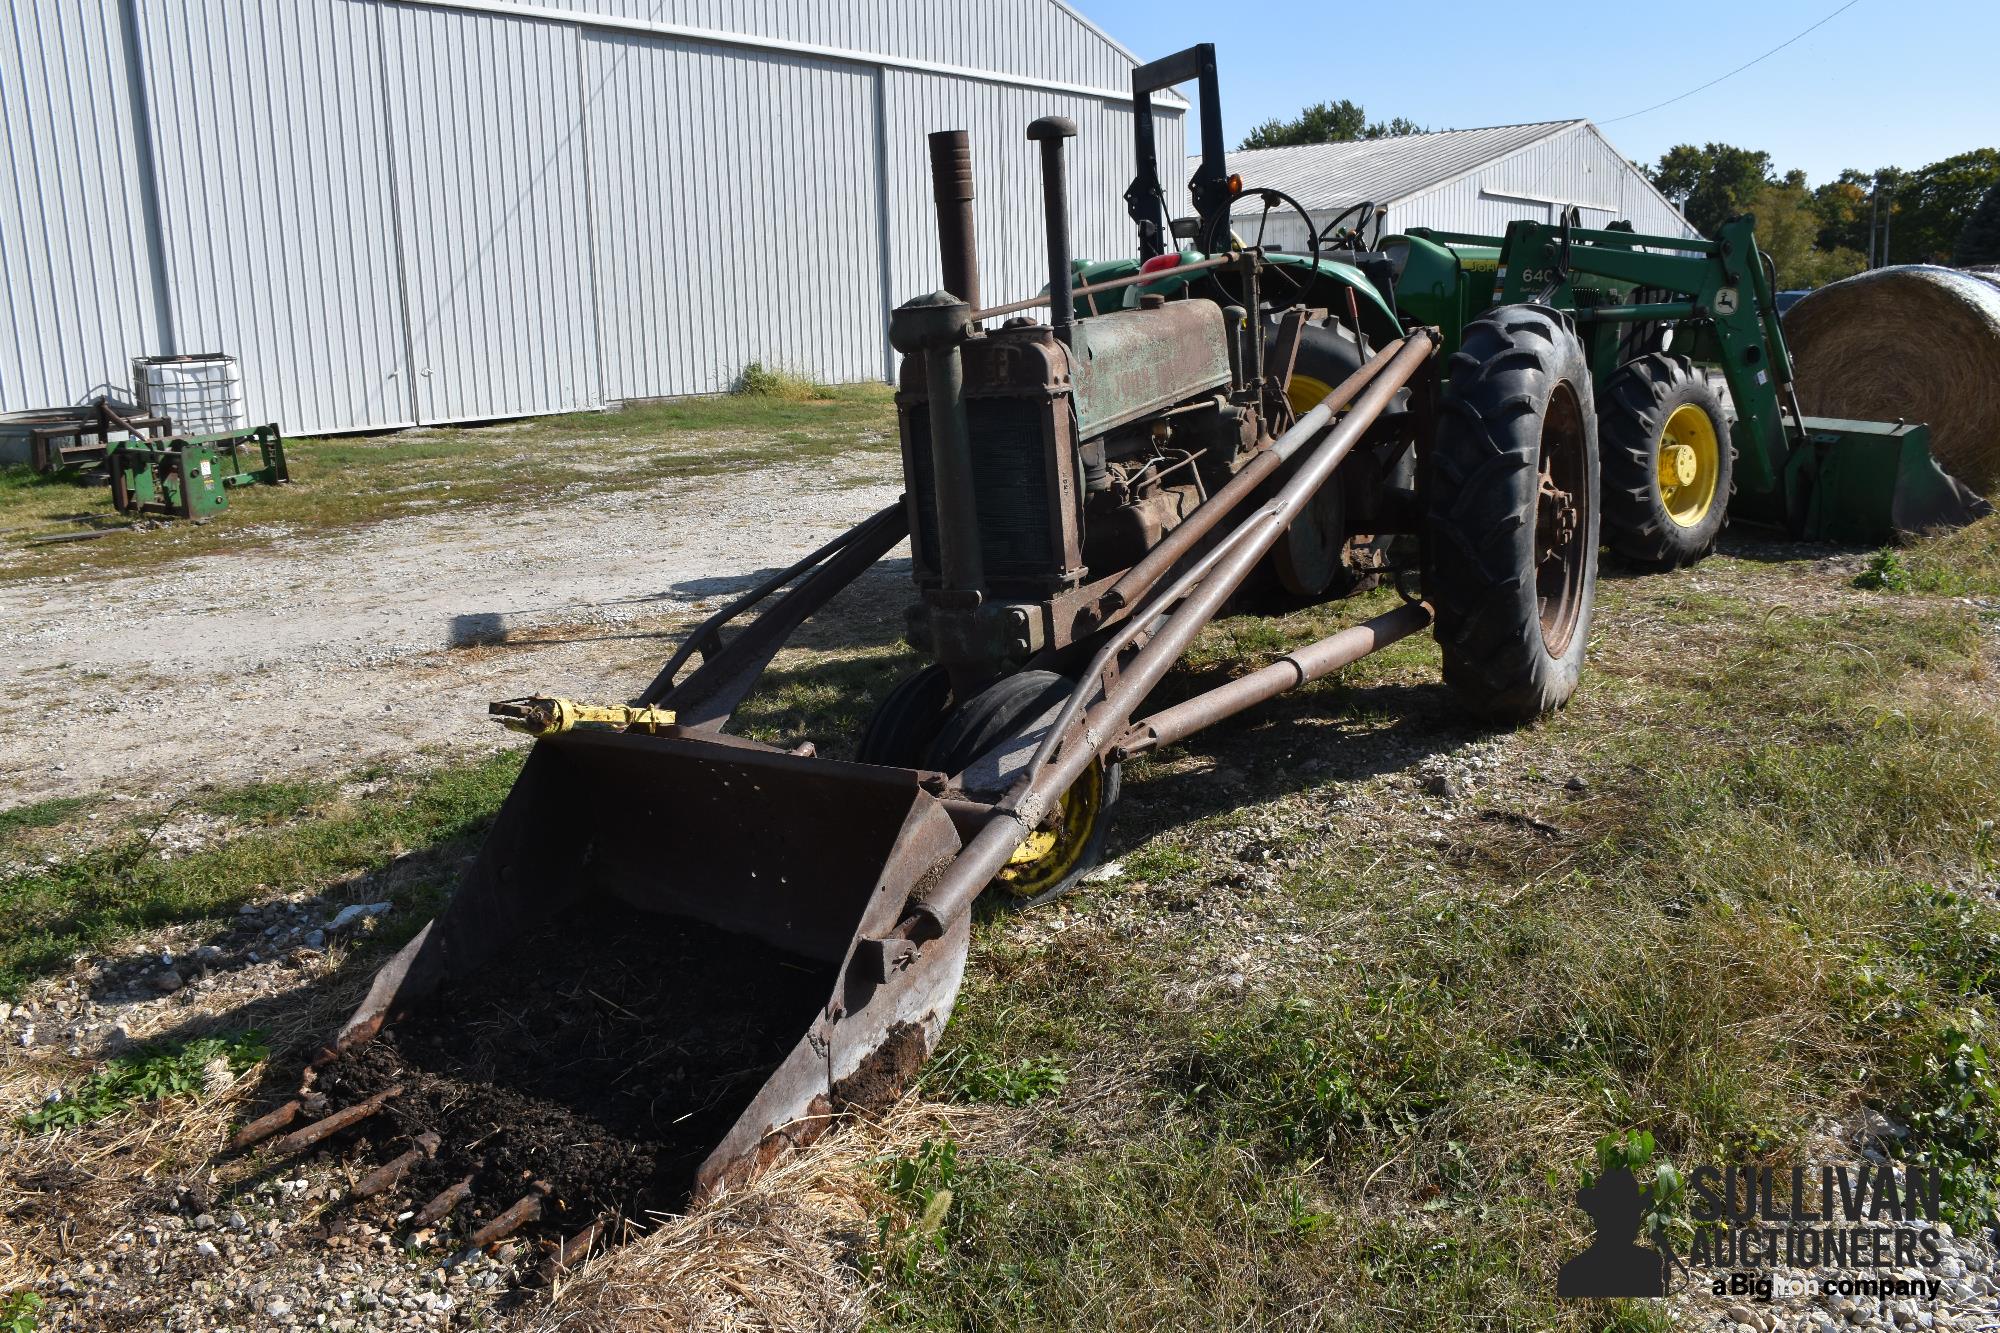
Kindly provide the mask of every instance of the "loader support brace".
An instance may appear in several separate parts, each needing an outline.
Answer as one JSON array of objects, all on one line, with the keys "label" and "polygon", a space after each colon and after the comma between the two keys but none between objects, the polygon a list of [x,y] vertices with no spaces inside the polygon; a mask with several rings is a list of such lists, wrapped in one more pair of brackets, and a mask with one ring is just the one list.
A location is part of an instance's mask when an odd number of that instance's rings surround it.
[{"label": "loader support brace", "polygon": [[[908,535],[906,510],[899,500],[747,593],[699,626],[636,701],[640,705],[671,708],[683,729],[699,732],[720,732],[794,629]],[[798,582],[725,645],[719,633],[723,626],[794,582]],[[698,651],[703,664],[683,681],[675,682],[681,667]]]}]

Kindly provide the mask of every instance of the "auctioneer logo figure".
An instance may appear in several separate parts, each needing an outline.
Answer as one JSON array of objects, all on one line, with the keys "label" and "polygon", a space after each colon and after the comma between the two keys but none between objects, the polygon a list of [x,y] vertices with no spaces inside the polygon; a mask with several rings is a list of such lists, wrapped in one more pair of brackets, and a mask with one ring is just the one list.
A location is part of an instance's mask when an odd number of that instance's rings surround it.
[{"label": "auctioneer logo figure", "polygon": [[1557,1285],[1558,1297],[1659,1298],[1667,1294],[1669,1256],[1652,1246],[1636,1243],[1643,1216],[1643,1197],[1631,1168],[1621,1165],[1604,1170],[1592,1184],[1577,1191],[1576,1202],[1593,1220],[1598,1235],[1588,1248],[1560,1268]]}]

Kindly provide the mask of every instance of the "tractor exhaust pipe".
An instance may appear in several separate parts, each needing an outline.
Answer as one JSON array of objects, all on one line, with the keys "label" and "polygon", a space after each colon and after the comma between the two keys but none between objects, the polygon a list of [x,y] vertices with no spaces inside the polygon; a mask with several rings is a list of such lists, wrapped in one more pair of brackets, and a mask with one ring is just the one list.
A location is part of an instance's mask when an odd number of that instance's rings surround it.
[{"label": "tractor exhaust pipe", "polygon": [[1068,117],[1052,116],[1036,120],[1027,128],[1027,139],[1040,143],[1044,186],[1045,218],[1050,273],[1049,300],[1051,323],[1057,337],[1067,343],[1074,320],[1073,273],[1069,227],[1064,140],[1077,135],[1076,123]]},{"label": "tractor exhaust pipe", "polygon": [[930,133],[928,141],[935,210],[937,217],[943,288],[975,310],[980,304],[974,209],[974,182],[968,133],[962,129]]}]

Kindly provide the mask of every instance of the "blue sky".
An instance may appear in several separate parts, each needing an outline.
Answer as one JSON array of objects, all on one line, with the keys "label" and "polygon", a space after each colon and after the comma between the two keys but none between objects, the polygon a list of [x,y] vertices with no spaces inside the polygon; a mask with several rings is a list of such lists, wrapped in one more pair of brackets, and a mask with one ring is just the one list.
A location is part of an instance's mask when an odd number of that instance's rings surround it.
[{"label": "blue sky", "polygon": [[1768,0],[1764,3],[1676,0],[1634,3],[1545,0],[1523,4],[1339,5],[1323,0],[1284,4],[1179,0],[1072,0],[1082,12],[1145,60],[1202,40],[1216,41],[1229,146],[1253,125],[1317,101],[1352,98],[1378,120],[1399,114],[1435,127],[1463,128],[1583,116],[1593,119],[1627,156],[1649,164],[1674,143],[1726,142],[1769,152],[1780,170],[1802,167],[1816,184],[1846,167],[1916,166],[1977,147],[2000,147],[2000,0],[1862,0],[1792,45],[1719,85],[1650,114],[1606,123],[1695,87],[1784,41],[1839,7],[1843,0]]}]

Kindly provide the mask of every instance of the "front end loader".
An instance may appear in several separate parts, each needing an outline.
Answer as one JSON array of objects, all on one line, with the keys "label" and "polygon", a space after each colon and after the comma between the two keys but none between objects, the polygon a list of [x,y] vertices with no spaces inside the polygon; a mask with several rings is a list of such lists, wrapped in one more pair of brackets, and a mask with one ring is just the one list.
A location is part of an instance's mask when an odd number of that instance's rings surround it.
[{"label": "front end loader", "polygon": [[1640,235],[1619,224],[1600,230],[1530,221],[1512,223],[1503,238],[1414,229],[1406,236],[1383,238],[1374,250],[1391,263],[1398,306],[1408,315],[1448,325],[1492,304],[1535,303],[1562,309],[1583,336],[1597,391],[1604,488],[1604,534],[1610,548],[1641,566],[1671,567],[1692,562],[1711,551],[1726,514],[1804,539],[1876,544],[1964,524],[1992,511],[1989,504],[1939,467],[1931,455],[1926,425],[1810,417],[1802,414],[1775,300],[1775,269],[1756,243],[1752,216],[1722,223],[1711,240]]},{"label": "front end loader", "polygon": [[[904,497],[710,616],[631,702],[601,709],[536,698],[495,704],[497,717],[536,736],[521,775],[450,903],[378,973],[363,1004],[311,1062],[298,1093],[240,1131],[236,1147],[271,1154],[343,1150],[372,1163],[353,1193],[408,1198],[408,1227],[472,1250],[531,1234],[562,1264],[627,1224],[738,1184],[845,1113],[893,1099],[937,1044],[959,991],[975,901],[1028,905],[1071,888],[1098,857],[1126,763],[1427,628],[1440,642],[1446,683],[1478,715],[1517,722],[1562,706],[1576,688],[1590,634],[1599,544],[1596,415],[1583,344],[1570,318],[1543,306],[1501,306],[1458,331],[1448,367],[1435,329],[1397,320],[1360,270],[1238,246],[1175,262],[1174,292],[1143,291],[1161,267],[1078,284],[1068,231],[1067,119],[1029,125],[1042,157],[1049,284],[1042,294],[982,309],[970,218],[971,156],[962,133],[931,136],[943,286],[894,310]],[[906,539],[913,575],[907,638],[929,659],[880,702],[847,761],[766,745],[732,731],[739,707],[799,624]],[[1152,695],[1202,630],[1253,583],[1261,599],[1317,600],[1388,580],[1403,594],[1395,607],[1166,706]],[[1235,228],[1229,211],[1264,194],[1223,176],[1213,48],[1204,44],[1135,71],[1139,174],[1127,196],[1144,262],[1165,257],[1170,215],[1154,157],[1148,94],[1188,81],[1200,86],[1204,159],[1192,202],[1209,235]],[[554,1103],[565,1131],[536,1138],[527,1125]]]}]

